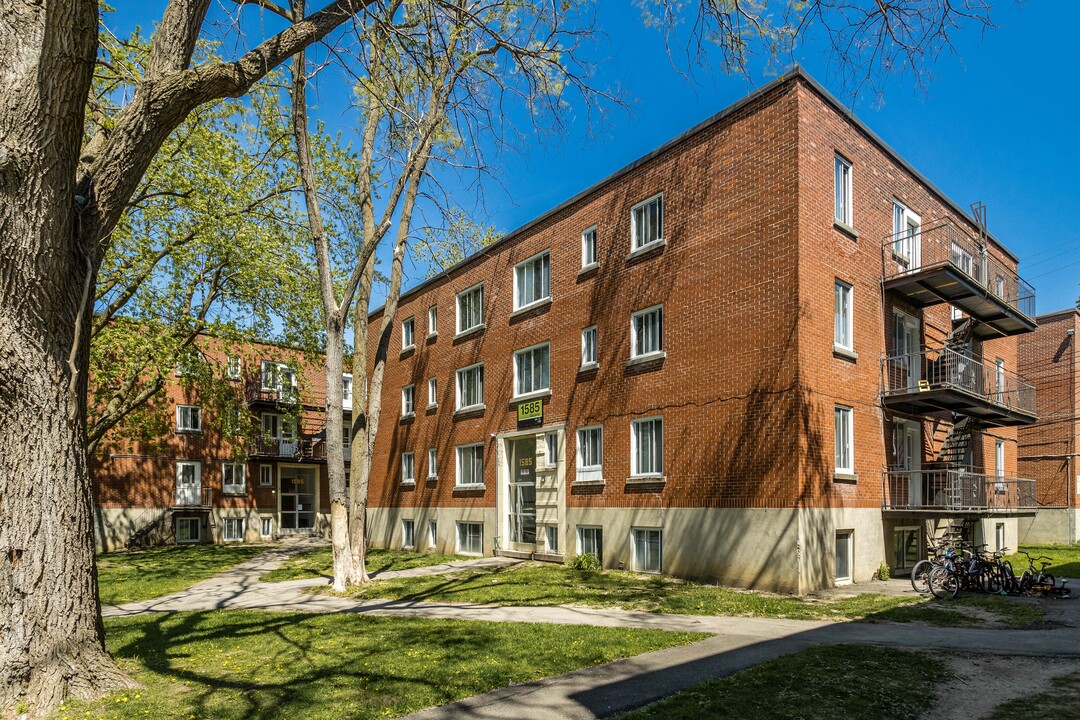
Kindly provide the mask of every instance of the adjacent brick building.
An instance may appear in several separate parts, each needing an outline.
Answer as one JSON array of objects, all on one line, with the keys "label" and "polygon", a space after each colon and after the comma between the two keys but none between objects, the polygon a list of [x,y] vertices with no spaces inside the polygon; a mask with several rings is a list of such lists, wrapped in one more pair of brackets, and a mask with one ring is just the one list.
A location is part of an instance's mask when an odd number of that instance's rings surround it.
[{"label": "adjacent brick building", "polygon": [[[796,69],[403,296],[394,321],[369,498],[371,544],[478,554],[502,553],[556,560],[595,551],[606,566],[662,572],[739,586],[801,592],[871,577],[883,562],[903,574],[942,533],[963,529],[1000,545],[1016,546],[1018,519],[1035,513],[1035,482],[1017,477],[1017,426],[1036,421],[1034,389],[1017,375],[1017,336],[1035,329],[1033,291],[1016,275],[1017,258],[887,146],[803,71]],[[257,495],[258,459],[248,463],[247,517],[282,533],[284,468],[320,466],[315,455],[300,464],[271,459],[273,497]],[[171,478],[171,455],[140,471],[139,482]],[[316,442],[320,391],[313,381],[310,433],[300,435]],[[123,506],[123,492],[101,498]],[[212,500],[211,519],[225,512]],[[117,475],[115,460],[100,476]],[[324,508],[325,488],[313,501]]]}]

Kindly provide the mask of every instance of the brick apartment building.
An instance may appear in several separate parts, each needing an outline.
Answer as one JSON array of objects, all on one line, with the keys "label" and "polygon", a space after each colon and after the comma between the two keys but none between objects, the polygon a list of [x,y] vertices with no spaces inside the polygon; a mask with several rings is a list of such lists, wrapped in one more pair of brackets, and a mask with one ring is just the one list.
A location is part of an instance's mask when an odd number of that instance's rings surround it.
[{"label": "brick apartment building", "polygon": [[1076,513],[1080,503],[1080,397],[1080,362],[1076,350],[1077,334],[1080,330],[1080,310],[1070,309],[1039,315],[1037,331],[1023,342],[1020,352],[1020,371],[1038,387],[1039,421],[1019,430],[1019,473],[1036,480],[1040,510],[1037,515],[1021,523],[1021,540],[1030,543],[1075,543],[1080,537],[1080,519]]},{"label": "brick apartment building", "polygon": [[[797,68],[403,296],[394,323],[369,502],[372,545],[479,554],[503,553],[556,560],[595,551],[606,566],[672,574],[739,586],[796,592],[869,579],[884,561],[898,574],[911,568],[933,538],[962,528],[992,544],[1016,546],[1019,519],[1035,513],[1035,482],[1017,477],[1017,427],[1036,421],[1034,388],[1018,376],[1017,335],[1035,330],[1034,293],[1017,275],[1017,258],[918,173],[804,72]],[[207,498],[201,515],[216,534],[234,538],[242,515],[245,537],[297,531],[296,504],[325,510],[325,462],[279,443],[275,456],[252,457],[246,466],[246,495]],[[101,505],[123,519],[153,483],[155,508],[170,502],[184,457],[201,455],[213,490],[221,459],[179,434],[171,452],[152,459],[115,456],[100,467]],[[321,379],[313,372],[306,427],[296,437],[318,447]],[[300,475],[304,498],[285,492]],[[323,523],[317,511],[302,523]]]}]

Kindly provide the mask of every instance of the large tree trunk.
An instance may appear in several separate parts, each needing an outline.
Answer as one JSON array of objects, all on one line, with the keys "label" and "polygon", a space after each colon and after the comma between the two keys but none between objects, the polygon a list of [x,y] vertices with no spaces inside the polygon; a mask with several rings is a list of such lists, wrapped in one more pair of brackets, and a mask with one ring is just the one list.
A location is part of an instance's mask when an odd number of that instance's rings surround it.
[{"label": "large tree trunk", "polygon": [[91,528],[91,491],[85,452],[85,372],[91,307],[88,299],[95,267],[82,240],[78,214],[85,201],[76,197],[75,182],[84,111],[96,49],[97,9],[95,0],[51,2],[7,4],[0,21],[0,419],[0,598],[0,707],[9,714],[21,708],[42,716],[66,697],[88,698],[131,684],[113,664],[104,647]]}]

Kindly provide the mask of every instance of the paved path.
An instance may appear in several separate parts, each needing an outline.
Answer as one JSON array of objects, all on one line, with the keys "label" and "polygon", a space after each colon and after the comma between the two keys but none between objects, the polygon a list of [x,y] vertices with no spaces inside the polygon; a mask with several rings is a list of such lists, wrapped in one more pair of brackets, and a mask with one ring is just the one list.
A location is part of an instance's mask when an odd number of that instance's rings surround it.
[{"label": "paved path", "polygon": [[[184,591],[154,600],[102,608],[106,617],[187,610],[252,609],[322,613],[351,612],[383,616],[645,628],[708,633],[712,636],[696,643],[653,652],[524,684],[514,685],[409,716],[413,720],[447,720],[451,718],[474,718],[478,720],[573,720],[598,718],[635,708],[713,678],[723,677],[764,661],[826,642],[987,653],[1004,656],[1047,656],[1080,658],[1080,604],[1075,601],[1042,601],[1055,628],[1025,630],[936,628],[902,624],[842,623],[772,619],[674,615],[604,609],[565,607],[512,607],[472,604],[363,600],[309,593],[310,588],[327,584],[325,578],[269,583],[259,583],[259,577],[310,545],[290,544],[259,556]],[[381,577],[445,574],[464,568],[506,565],[518,562],[505,558],[482,558],[408,570],[382,573]],[[887,590],[891,594],[905,592],[899,583]]]}]

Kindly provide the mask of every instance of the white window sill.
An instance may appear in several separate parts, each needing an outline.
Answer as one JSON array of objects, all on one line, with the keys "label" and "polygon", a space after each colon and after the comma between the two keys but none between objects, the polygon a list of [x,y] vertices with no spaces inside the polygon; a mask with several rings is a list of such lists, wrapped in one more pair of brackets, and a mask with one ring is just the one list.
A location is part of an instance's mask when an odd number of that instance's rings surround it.
[{"label": "white window sill", "polygon": [[853,360],[858,360],[858,353],[851,348],[848,348],[834,343],[833,350],[834,355],[836,355]]},{"label": "white window sill", "polygon": [[411,480],[402,480],[399,485],[406,486],[415,486],[416,482],[415,483],[415,479]]},{"label": "white window sill", "polygon": [[516,403],[521,401],[525,401],[533,399],[550,397],[552,394],[550,388],[547,388],[542,390],[532,392],[520,395],[516,395],[511,398],[511,403]]},{"label": "white window sill", "polygon": [[599,366],[597,362],[588,362],[590,363],[585,363],[579,366],[578,371],[579,373],[593,370],[598,369]]},{"label": "white window sill", "polygon": [[666,483],[666,476],[662,474],[649,474],[645,475],[631,475],[627,480],[627,484],[645,484]]},{"label": "white window sill", "polygon": [[577,479],[572,482],[572,486],[602,486],[606,484],[606,479],[601,478],[599,479]]},{"label": "white window sill", "polygon": [[486,411],[486,403],[458,408],[454,411],[453,415],[461,415],[470,414],[476,412]]},{"label": "white window sill", "polygon": [[649,242],[631,251],[627,257],[627,260],[631,260],[635,258],[649,253],[658,249],[666,246],[667,242],[665,238],[660,238]]},{"label": "white window sill", "polygon": [[426,339],[430,340],[438,337],[438,333],[437,332],[433,332],[426,335]]},{"label": "white window sill", "polygon": [[416,349],[415,343],[402,347],[400,353],[403,354],[413,351]]},{"label": "white window sill", "polygon": [[637,364],[646,363],[658,360],[666,359],[666,351],[659,351],[657,352],[653,352],[633,357],[625,363],[629,366]]},{"label": "white window sill", "polygon": [[550,296],[548,296],[513,310],[509,317],[511,320],[517,317],[528,313],[534,310],[551,305],[552,300]]},{"label": "white window sill", "polygon": [[454,491],[460,490],[464,491],[473,490],[485,489],[486,485],[482,483],[475,483],[471,484],[458,484],[453,487]]},{"label": "white window sill", "polygon": [[404,413],[400,415],[400,419],[402,420],[415,418],[415,412],[407,412],[409,413]]},{"label": "white window sill", "polygon": [[855,239],[859,238],[859,233],[855,228],[839,219],[834,219],[833,226]]},{"label": "white window sill", "polygon": [[856,472],[848,470],[834,470],[833,479],[836,481],[840,481],[853,482],[858,480],[858,476]]},{"label": "white window sill", "polygon": [[453,338],[455,341],[483,331],[486,329],[486,323],[481,323],[477,325],[459,332]]},{"label": "white window sill", "polygon": [[426,410],[429,411],[434,410],[438,408],[438,403],[430,403],[426,406]]},{"label": "white window sill", "polygon": [[595,261],[582,266],[578,273],[579,276],[586,274],[598,269],[598,263],[599,262]]},{"label": "white window sill", "polygon": [[432,482],[437,481],[438,477],[437,475],[430,475],[426,476],[426,482]]}]

